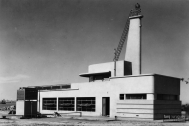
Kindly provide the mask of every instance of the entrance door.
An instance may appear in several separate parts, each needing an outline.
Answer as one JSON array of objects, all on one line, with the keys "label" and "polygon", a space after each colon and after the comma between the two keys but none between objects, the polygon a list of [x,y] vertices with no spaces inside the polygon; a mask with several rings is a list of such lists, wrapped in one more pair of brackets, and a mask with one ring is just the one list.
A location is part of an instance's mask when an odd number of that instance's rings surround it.
[{"label": "entrance door", "polygon": [[110,98],[108,97],[103,97],[102,100],[102,116],[109,116],[110,112]]},{"label": "entrance door", "polygon": [[37,113],[37,101],[25,101],[25,107],[24,116],[27,117],[36,117]]}]

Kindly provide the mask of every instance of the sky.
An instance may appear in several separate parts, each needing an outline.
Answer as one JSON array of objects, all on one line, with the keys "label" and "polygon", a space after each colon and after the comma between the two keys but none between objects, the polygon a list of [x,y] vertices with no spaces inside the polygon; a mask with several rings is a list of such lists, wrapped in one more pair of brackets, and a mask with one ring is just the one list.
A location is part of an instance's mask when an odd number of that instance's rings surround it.
[{"label": "sky", "polygon": [[[143,17],[142,22],[142,74],[147,74],[154,73],[188,79],[189,77],[189,13],[188,15],[189,0],[18,0],[0,0],[0,88],[0,99],[5,99],[16,100],[16,92],[19,87],[47,85],[60,84],[67,84],[77,82],[85,82],[89,80],[78,76],[81,73],[86,73],[88,70],[88,65],[97,63],[112,62],[114,55],[114,48],[117,48],[124,27],[129,13],[136,3],[141,4],[142,13]],[[182,103],[189,103],[189,84],[181,82],[181,97]],[[124,47],[119,60],[124,60],[125,51]]]}]

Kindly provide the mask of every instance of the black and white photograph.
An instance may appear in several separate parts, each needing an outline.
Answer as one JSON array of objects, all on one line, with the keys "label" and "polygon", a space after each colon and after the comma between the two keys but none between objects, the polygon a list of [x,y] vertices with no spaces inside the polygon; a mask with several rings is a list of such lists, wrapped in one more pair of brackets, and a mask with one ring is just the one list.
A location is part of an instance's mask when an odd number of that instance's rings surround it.
[{"label": "black and white photograph", "polygon": [[46,126],[65,125],[99,126],[103,125],[112,126],[182,126],[189,125],[189,10],[189,0],[0,0],[0,125],[5,126],[33,126],[42,125]]}]

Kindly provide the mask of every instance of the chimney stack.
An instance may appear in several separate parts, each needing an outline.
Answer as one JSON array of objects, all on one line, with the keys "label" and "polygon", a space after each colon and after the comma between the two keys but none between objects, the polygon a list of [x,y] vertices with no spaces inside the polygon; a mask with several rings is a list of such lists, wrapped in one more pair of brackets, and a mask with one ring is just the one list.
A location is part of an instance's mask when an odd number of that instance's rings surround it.
[{"label": "chimney stack", "polygon": [[137,75],[141,74],[141,20],[143,16],[138,14],[140,13],[140,5],[138,4],[135,5],[135,10],[134,10],[132,15],[128,18],[130,18],[130,22],[128,35],[128,39],[126,45],[126,49],[125,60],[131,62],[132,64],[132,75]]}]

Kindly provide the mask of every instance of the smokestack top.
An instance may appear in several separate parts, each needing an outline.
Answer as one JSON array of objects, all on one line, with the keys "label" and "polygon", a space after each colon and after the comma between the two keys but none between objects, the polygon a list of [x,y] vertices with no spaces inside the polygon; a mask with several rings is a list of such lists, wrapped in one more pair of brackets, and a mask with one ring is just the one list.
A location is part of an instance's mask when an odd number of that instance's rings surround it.
[{"label": "smokestack top", "polygon": [[132,17],[140,15],[141,11],[140,4],[137,3],[135,6],[135,9],[133,10],[131,10],[131,12],[129,16],[130,17]]},{"label": "smokestack top", "polygon": [[135,4],[135,9],[138,10],[140,9],[140,4],[136,3],[138,4]]}]

